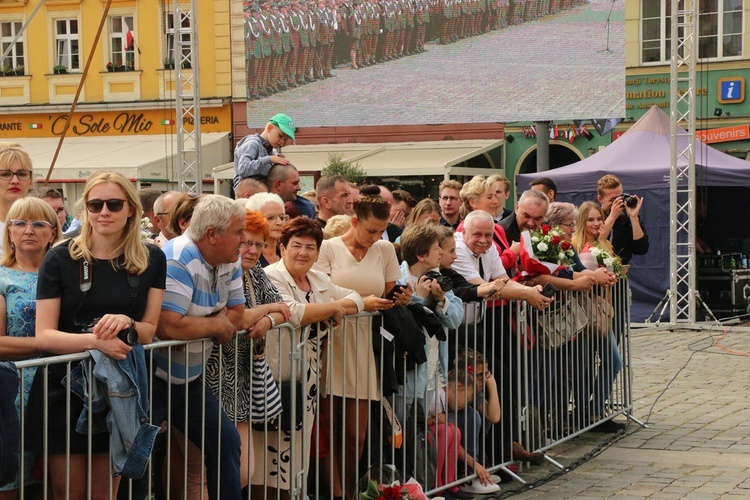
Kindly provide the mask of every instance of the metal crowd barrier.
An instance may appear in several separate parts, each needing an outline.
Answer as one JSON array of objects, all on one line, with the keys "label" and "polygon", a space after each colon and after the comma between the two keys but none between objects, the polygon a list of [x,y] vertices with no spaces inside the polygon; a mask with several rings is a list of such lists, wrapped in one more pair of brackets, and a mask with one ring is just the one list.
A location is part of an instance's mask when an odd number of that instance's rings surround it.
[{"label": "metal crowd barrier", "polygon": [[[553,458],[554,447],[616,416],[630,414],[632,407],[629,324],[629,291],[626,280],[620,280],[614,288],[586,293],[558,292],[551,308],[540,312],[519,302],[465,304],[465,322],[443,340],[427,339],[427,362],[411,366],[412,353],[398,345],[420,338],[422,332],[408,331],[395,334],[382,328],[383,317],[366,313],[348,317],[340,325],[326,324],[298,332],[286,323],[268,332],[266,343],[267,360],[276,382],[300,380],[281,387],[291,391],[290,420],[299,430],[288,435],[270,430],[256,431],[250,424],[242,428],[242,441],[252,441],[249,455],[256,460],[243,463],[251,485],[242,498],[327,498],[366,490],[366,480],[421,479],[426,493],[432,495],[477,477],[468,457],[459,462],[460,447],[491,473],[502,473],[522,483],[522,473],[510,466],[518,461],[514,442],[561,467]],[[220,491],[208,493],[207,445],[228,446],[218,437],[202,435],[197,444],[173,428],[172,393],[179,386],[169,383],[167,397],[150,401],[149,417],[159,405],[166,405],[166,421],[151,423],[161,427],[144,479],[122,479],[116,498],[225,498]],[[22,450],[20,498],[47,498],[52,488],[45,471],[49,460],[46,424],[37,467],[30,469]],[[144,346],[149,374],[155,374],[157,350],[170,361],[185,354],[186,350],[201,351],[203,366],[209,360],[211,340],[189,342],[165,341]],[[426,390],[408,391],[421,369],[439,374],[434,363],[454,368],[455,358],[465,356],[468,349],[483,354],[484,364],[471,363],[447,376],[423,379]],[[20,391],[24,390],[24,372],[62,365],[68,374],[88,353],[19,361]],[[600,301],[599,296],[613,306],[608,331],[590,319]],[[218,372],[223,374],[241,364],[239,348],[231,360],[219,355]],[[235,400],[243,388],[236,375],[229,387],[221,384],[217,392]],[[25,410],[21,412],[21,450],[28,449]],[[566,313],[586,316],[586,323],[560,320]],[[344,379],[359,392],[349,394],[337,383]],[[493,400],[500,404],[499,420],[493,420]],[[496,400],[489,390],[491,377],[497,389]],[[483,395],[467,389],[487,386]],[[87,378],[90,390],[93,382],[90,363]],[[183,428],[189,424],[187,411],[180,422]],[[149,394],[153,393],[154,376],[149,377]],[[70,488],[70,468],[66,475],[66,490]],[[205,425],[207,416],[204,409],[199,420]],[[190,405],[190,395],[186,391],[184,405]],[[205,408],[205,391],[199,407]],[[244,340],[239,334],[235,346]]]}]

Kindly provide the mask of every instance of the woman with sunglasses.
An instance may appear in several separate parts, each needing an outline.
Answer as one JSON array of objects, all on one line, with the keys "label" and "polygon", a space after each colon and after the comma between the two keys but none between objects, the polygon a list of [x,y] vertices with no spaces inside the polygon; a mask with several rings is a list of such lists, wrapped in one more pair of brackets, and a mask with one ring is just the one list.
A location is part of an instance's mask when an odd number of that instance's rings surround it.
[{"label": "woman with sunglasses", "polygon": [[289,220],[289,216],[285,212],[285,208],[283,200],[277,194],[269,193],[257,193],[249,198],[245,203],[247,209],[255,211],[260,211],[266,218],[269,228],[269,234],[266,240],[266,246],[260,257],[261,266],[264,267],[277,262],[281,259],[281,255],[279,246],[279,242],[285,223]]},{"label": "woman with sunglasses", "polygon": [[[15,201],[26,197],[33,183],[32,161],[28,153],[18,143],[0,142],[0,232],[4,229],[8,211]],[[0,255],[4,247],[0,241]]]},{"label": "woman with sunglasses", "polygon": [[[40,354],[35,337],[37,272],[44,256],[55,241],[60,237],[61,232],[60,224],[55,212],[48,204],[40,199],[28,197],[15,203],[9,210],[7,224],[3,232],[2,237],[6,251],[0,260],[0,317],[2,321],[0,325],[0,359],[16,361],[35,357]],[[28,368],[19,373],[22,381],[23,408],[27,404],[29,392],[37,368]],[[0,500],[19,498],[20,468],[15,481],[0,488]],[[31,473],[35,456],[32,452],[23,454],[25,485],[29,485],[32,478]],[[21,398],[16,396],[16,407],[20,419]]]},{"label": "woman with sunglasses", "polygon": [[[100,171],[87,180],[82,199],[86,211],[80,235],[52,249],[45,257],[39,270],[36,335],[39,349],[48,353],[63,354],[97,350],[115,360],[127,360],[137,367],[145,361],[142,345],[151,342],[160,312],[166,277],[166,258],[158,247],[142,242],[140,232],[142,208],[134,187],[121,173]],[[113,477],[109,454],[110,436],[106,433],[81,434],[74,431],[85,402],[80,398],[68,393],[62,381],[66,374],[66,364],[51,364],[46,382],[48,390],[45,396],[44,371],[38,371],[30,397],[30,409],[35,432],[42,436],[43,424],[48,427],[49,474],[54,498],[85,498],[89,481],[91,498],[107,498],[117,492],[120,476]],[[48,406],[46,423],[41,421],[45,402]],[[145,381],[138,380],[136,384],[139,391]],[[71,372],[79,362],[71,362]],[[86,461],[90,453],[91,468]],[[135,422],[136,429],[141,427],[141,422]]]}]

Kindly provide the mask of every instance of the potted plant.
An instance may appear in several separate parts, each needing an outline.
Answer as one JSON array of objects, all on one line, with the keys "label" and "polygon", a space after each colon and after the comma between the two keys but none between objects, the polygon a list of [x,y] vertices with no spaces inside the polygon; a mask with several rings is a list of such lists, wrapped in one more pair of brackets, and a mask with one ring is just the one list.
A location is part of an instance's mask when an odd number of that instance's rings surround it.
[{"label": "potted plant", "polygon": [[120,71],[125,71],[125,67],[121,62],[117,62],[114,67],[114,70],[119,72]]},{"label": "potted plant", "polygon": [[165,58],[164,61],[164,69],[168,69],[169,70],[174,69],[174,59],[169,58]]},{"label": "potted plant", "polygon": [[11,63],[12,62],[7,61],[6,62],[3,67],[2,72],[4,76],[13,76],[14,74],[13,67]]},{"label": "potted plant", "polygon": [[15,74],[18,76],[23,76],[25,73],[25,69],[24,65],[20,65],[20,64],[15,67]]},{"label": "potted plant", "polygon": [[190,69],[192,66],[190,61],[183,61],[182,64],[182,68],[185,69]]},{"label": "potted plant", "polygon": [[53,66],[53,73],[56,74],[65,74],[69,71],[65,65],[55,65],[57,66]]},{"label": "potted plant", "polygon": [[113,72],[114,70],[114,66],[112,62],[108,62],[106,65],[106,68],[108,72]]},{"label": "potted plant", "polygon": [[126,65],[125,70],[128,71],[134,71],[134,62],[127,62]]}]

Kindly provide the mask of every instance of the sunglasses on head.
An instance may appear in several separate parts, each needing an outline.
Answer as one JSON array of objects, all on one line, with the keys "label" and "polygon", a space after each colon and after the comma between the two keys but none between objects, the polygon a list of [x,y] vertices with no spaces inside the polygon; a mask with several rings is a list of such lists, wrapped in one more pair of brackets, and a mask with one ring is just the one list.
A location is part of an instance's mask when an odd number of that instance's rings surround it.
[{"label": "sunglasses on head", "polygon": [[96,199],[88,200],[86,203],[87,210],[92,213],[100,213],[106,203],[107,209],[111,212],[118,212],[122,210],[126,199],[115,199],[115,198],[106,200]]}]

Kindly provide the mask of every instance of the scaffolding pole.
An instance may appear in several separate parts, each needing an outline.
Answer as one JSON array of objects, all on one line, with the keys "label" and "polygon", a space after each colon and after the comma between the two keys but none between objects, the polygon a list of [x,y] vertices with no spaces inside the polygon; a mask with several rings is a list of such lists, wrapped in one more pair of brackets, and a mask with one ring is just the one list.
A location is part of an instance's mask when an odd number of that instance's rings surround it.
[{"label": "scaffolding pole", "polygon": [[[698,18],[698,0],[671,0],[671,53],[670,76],[670,214],[670,288],[668,292],[670,324],[685,323],[696,324],[696,273],[695,234],[696,171],[695,160],[696,87],[697,39],[696,25]],[[684,124],[685,128],[681,129],[679,124]]]},{"label": "scaffolding pole", "polygon": [[[178,173],[179,190],[197,195],[202,192],[202,169],[199,55],[198,49],[197,0],[190,0],[189,7],[178,0],[174,0],[175,68],[175,84]],[[192,73],[186,70],[192,67]],[[192,131],[185,128],[190,127]]]}]

